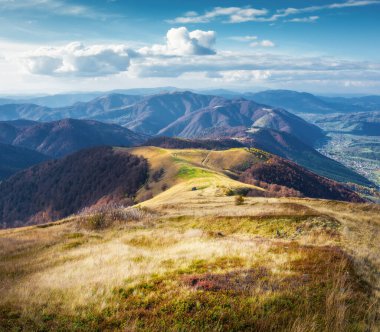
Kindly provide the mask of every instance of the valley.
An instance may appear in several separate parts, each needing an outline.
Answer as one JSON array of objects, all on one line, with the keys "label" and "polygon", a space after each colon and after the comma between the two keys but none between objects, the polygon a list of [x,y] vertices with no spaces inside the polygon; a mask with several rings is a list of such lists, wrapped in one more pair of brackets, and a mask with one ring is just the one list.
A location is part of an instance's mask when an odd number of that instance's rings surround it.
[{"label": "valley", "polygon": [[330,132],[328,135],[329,140],[327,144],[323,145],[318,151],[330,158],[331,158],[340,162],[344,165],[356,171],[380,186],[378,175],[380,168],[380,140],[379,136],[358,136],[347,134]]}]

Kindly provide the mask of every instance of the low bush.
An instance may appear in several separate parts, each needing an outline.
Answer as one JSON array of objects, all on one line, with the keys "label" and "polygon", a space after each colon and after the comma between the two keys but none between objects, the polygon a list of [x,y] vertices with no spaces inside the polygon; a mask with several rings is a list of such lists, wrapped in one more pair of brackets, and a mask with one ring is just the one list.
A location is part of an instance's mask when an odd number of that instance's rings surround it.
[{"label": "low bush", "polygon": [[112,205],[107,205],[97,208],[83,210],[79,216],[78,227],[90,230],[100,230],[108,228],[115,226],[125,226],[128,222],[139,221],[144,221],[151,220],[154,216],[152,212],[145,208],[127,207]]},{"label": "low bush", "polygon": [[240,195],[238,196],[236,196],[235,199],[235,205],[243,205],[244,203],[244,197]]}]

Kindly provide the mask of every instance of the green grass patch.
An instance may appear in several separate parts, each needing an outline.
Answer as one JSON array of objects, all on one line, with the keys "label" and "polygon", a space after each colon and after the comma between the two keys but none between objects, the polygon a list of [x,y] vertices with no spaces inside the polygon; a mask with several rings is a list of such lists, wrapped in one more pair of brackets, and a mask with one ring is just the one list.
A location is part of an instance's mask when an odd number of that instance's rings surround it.
[{"label": "green grass patch", "polygon": [[186,179],[201,178],[212,176],[213,174],[212,172],[202,169],[203,168],[194,167],[187,165],[182,165],[179,170],[177,174],[178,177],[182,179]]}]

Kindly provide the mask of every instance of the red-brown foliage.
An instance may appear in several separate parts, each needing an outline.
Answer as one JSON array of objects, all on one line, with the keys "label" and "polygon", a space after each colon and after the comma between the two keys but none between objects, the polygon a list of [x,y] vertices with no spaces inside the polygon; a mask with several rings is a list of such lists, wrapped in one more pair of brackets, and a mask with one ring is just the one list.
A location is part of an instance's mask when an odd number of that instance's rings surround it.
[{"label": "red-brown foliage", "polygon": [[0,184],[0,227],[12,227],[32,223],[48,222],[62,218],[77,212],[85,207],[97,204],[106,204],[112,201],[131,201],[131,199],[148,178],[148,164],[145,159],[123,152],[118,152],[109,147],[99,147],[81,151],[59,160],[49,161],[19,173]]},{"label": "red-brown foliage", "polygon": [[[293,192],[297,197],[301,194],[307,197],[329,199],[356,202],[364,202],[364,200],[357,194],[339,183],[317,175],[305,169],[290,161],[277,157],[273,157],[263,163],[258,163],[253,165],[240,176],[240,181],[260,186],[264,183],[264,188],[268,189],[273,192],[283,193],[284,196],[290,196]],[[280,186],[289,188],[281,188]]]}]

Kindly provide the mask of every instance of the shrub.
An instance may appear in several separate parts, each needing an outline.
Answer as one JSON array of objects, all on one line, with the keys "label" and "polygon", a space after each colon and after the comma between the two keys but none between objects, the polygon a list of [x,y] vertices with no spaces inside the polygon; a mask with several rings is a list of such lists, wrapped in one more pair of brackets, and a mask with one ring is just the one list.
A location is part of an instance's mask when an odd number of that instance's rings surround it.
[{"label": "shrub", "polygon": [[162,183],[161,189],[162,191],[166,191],[168,188],[168,186],[165,182],[163,185]]},{"label": "shrub", "polygon": [[87,218],[87,225],[89,229],[96,230],[102,229],[106,227],[107,222],[105,213],[97,213],[93,215],[92,215]]},{"label": "shrub", "polygon": [[235,205],[243,205],[244,203],[244,197],[240,195],[238,196],[236,196],[235,199]]},{"label": "shrub", "polygon": [[154,172],[152,176],[153,181],[156,182],[160,181],[163,176],[165,172],[164,168],[160,168],[160,169]]},{"label": "shrub", "polygon": [[137,221],[147,221],[151,220],[154,216],[152,212],[145,208],[139,208],[131,207],[127,208],[123,206],[118,206],[114,204],[110,204],[101,207],[83,210],[79,216],[78,227],[90,230],[100,230],[115,226],[122,226],[127,225],[128,222]]}]

